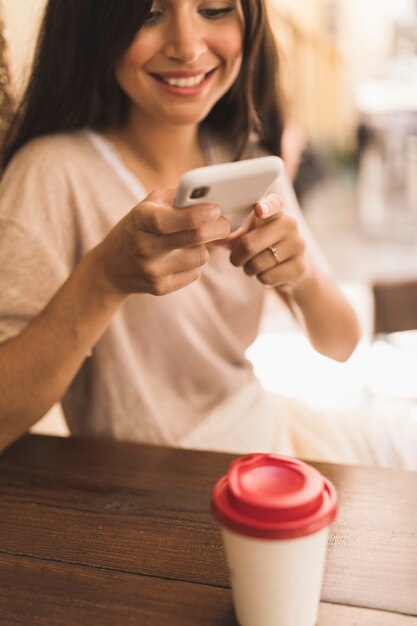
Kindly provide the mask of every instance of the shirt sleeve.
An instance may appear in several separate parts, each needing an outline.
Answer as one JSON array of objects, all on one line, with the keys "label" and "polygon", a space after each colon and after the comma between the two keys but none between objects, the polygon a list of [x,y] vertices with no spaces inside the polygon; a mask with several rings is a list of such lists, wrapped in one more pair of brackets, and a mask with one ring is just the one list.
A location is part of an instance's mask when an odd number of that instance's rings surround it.
[{"label": "shirt sleeve", "polygon": [[17,334],[39,313],[68,276],[74,263],[75,245],[73,233],[74,229],[69,210],[69,193],[64,174],[43,150],[29,145],[15,157],[6,172],[0,186],[0,343]]}]

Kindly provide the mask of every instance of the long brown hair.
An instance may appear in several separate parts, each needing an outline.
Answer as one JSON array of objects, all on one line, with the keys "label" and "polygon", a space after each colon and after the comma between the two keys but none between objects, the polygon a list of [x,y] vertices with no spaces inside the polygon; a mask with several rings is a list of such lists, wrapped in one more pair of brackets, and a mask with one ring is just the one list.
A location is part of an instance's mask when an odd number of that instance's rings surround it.
[{"label": "long brown hair", "polygon": [[[36,50],[32,72],[24,95],[4,141],[2,164],[4,168],[22,146],[36,137],[88,127],[97,130],[122,126],[127,117],[129,101],[115,79],[114,68],[117,61],[131,43],[152,8],[152,0],[48,0]],[[261,140],[272,153],[279,154],[282,129],[282,118],[278,88],[278,58],[272,33],[267,19],[264,0],[241,0],[245,23],[243,60],[239,75],[235,83],[213,108],[203,123],[214,130],[225,129],[236,147],[236,159],[242,151],[252,131],[258,131]]]}]

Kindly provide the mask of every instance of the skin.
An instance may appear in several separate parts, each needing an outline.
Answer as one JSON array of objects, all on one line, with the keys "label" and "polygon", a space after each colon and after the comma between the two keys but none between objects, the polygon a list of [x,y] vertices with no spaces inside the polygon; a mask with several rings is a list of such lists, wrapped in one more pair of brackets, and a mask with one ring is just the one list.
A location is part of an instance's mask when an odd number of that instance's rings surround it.
[{"label": "skin", "polygon": [[[264,284],[274,287],[299,318],[316,350],[341,361],[349,357],[359,338],[359,329],[354,313],[335,285],[318,271],[305,254],[305,244],[295,219],[283,210],[282,201],[276,196],[270,196],[254,209],[253,217],[245,227],[229,236],[229,225],[216,206],[204,204],[178,210],[171,207],[173,192],[181,175],[190,168],[204,165],[204,156],[198,139],[198,125],[235,80],[241,63],[243,18],[240,4],[232,0],[158,0],[154,6],[151,22],[142,28],[115,68],[117,80],[132,102],[125,128],[107,131],[106,136],[114,145],[125,164],[143,183],[149,194],[114,227],[100,244],[85,255],[68,279],[42,311],[21,333],[0,347],[0,450],[29,429],[65,392],[88,354],[103,333],[122,304],[132,293],[148,293],[159,297],[182,288],[199,279],[213,244],[228,246],[232,263]],[[162,72],[196,72],[215,70],[204,89],[192,96],[168,94],[151,74]],[[269,249],[272,244],[277,247],[281,261],[278,266]]]}]

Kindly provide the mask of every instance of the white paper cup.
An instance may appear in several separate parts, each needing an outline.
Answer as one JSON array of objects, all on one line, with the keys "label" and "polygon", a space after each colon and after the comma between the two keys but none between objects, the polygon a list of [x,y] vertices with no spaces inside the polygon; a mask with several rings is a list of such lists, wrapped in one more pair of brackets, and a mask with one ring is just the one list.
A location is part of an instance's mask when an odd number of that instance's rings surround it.
[{"label": "white paper cup", "polygon": [[236,615],[241,626],[312,626],[316,624],[330,524],[336,515],[337,499],[333,485],[311,466],[292,458],[269,455],[251,455],[241,458],[231,464],[228,474],[219,480],[213,491],[212,504],[213,514],[221,525],[231,580]]}]

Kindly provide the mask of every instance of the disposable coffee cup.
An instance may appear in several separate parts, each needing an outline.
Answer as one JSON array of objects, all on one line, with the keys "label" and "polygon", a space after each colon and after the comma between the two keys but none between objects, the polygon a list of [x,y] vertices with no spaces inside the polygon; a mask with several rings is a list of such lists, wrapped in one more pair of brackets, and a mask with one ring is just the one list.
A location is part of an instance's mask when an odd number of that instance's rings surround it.
[{"label": "disposable coffee cup", "polygon": [[334,486],[314,468],[296,459],[273,455],[257,454],[242,457],[232,463],[227,474],[218,481],[212,492],[212,513],[221,526],[231,580],[234,604],[238,621],[241,626],[315,626],[317,619],[330,523],[334,520],[337,510],[337,496]]}]

